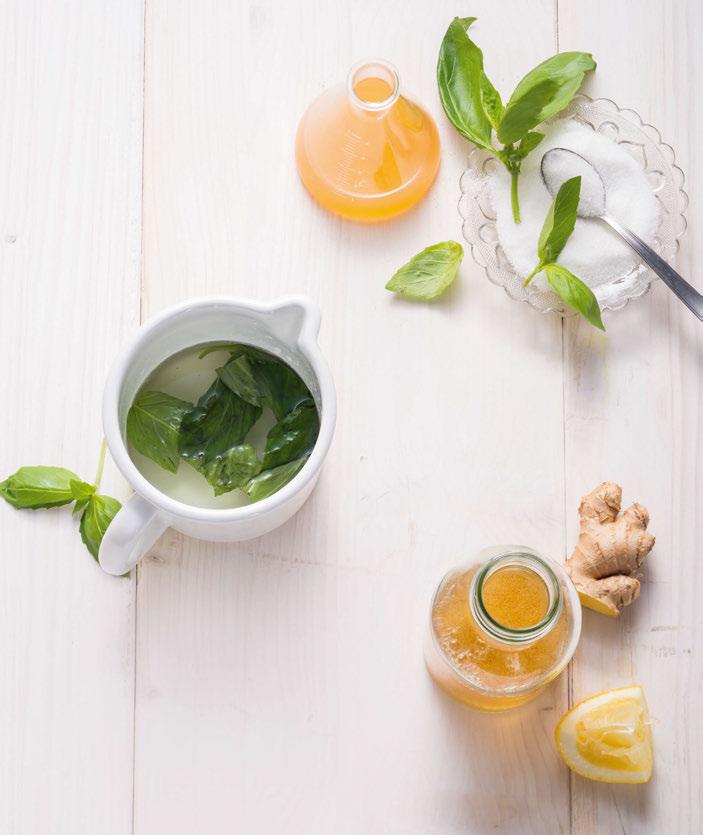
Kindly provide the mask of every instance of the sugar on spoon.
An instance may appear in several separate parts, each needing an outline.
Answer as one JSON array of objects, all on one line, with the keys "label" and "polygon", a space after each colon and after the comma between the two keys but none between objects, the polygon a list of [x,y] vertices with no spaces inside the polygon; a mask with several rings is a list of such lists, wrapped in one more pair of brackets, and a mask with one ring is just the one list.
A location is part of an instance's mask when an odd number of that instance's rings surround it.
[{"label": "sugar on spoon", "polygon": [[606,214],[606,203],[605,186],[597,170],[583,157],[577,153],[565,148],[553,148],[544,154],[541,164],[541,174],[549,193],[555,196],[564,179],[564,171],[568,170],[570,177],[581,176],[581,190],[578,208],[578,216],[586,218],[597,218],[606,223],[625,241],[699,319],[703,321],[703,295],[694,288],[638,236],[615,219]]}]

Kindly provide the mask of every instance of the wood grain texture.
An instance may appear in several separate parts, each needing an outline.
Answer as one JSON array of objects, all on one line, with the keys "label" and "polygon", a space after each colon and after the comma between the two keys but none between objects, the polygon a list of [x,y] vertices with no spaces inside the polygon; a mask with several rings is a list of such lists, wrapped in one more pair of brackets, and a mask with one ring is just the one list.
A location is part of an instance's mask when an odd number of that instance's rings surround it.
[{"label": "wood grain texture", "polygon": [[[139,291],[141,140],[143,61],[143,7],[141,1],[52,3],[21,0],[0,5],[0,95],[3,117],[0,121],[0,370],[4,394],[0,418],[0,478],[24,464],[63,464],[92,480],[101,442],[100,399],[106,368],[125,333],[138,321]],[[0,831],[9,835],[126,835],[132,830],[134,583],[104,576],[83,546],[70,511],[18,512],[0,501],[0,645],[3,664],[0,685]],[[114,479],[107,478],[104,488],[124,490]]]},{"label": "wood grain texture", "polygon": [[[609,335],[602,336],[571,320],[565,329],[566,501],[569,544],[573,544],[577,531],[574,511],[581,496],[603,479],[620,481],[628,504],[637,499],[648,507],[657,544],[642,573],[642,597],[616,622],[586,612],[583,636],[573,667],[574,698],[578,699],[610,687],[638,683],[644,686],[654,719],[655,773],[647,787],[608,787],[573,778],[573,832],[582,833],[617,831],[636,833],[699,831],[701,818],[700,772],[703,767],[703,726],[699,693],[702,683],[700,649],[703,628],[698,605],[703,589],[699,575],[703,498],[703,338],[700,324],[660,282],[646,298],[605,319]],[[672,4],[650,0],[639,4],[559,0],[560,49],[591,49],[599,63],[589,91],[635,109],[673,145],[693,199],[688,211],[689,229],[678,260],[679,270],[700,288],[703,247],[696,231],[703,220],[696,196],[703,183],[697,144],[703,125],[695,84],[703,70],[699,46],[703,35],[703,8],[699,2]]]},{"label": "wood grain texture", "polygon": [[[554,752],[550,731],[566,704],[565,679],[528,710],[500,718],[486,718],[455,705],[434,688],[423,668],[421,640],[433,586],[447,569],[490,542],[527,542],[551,554],[564,553],[561,324],[508,301],[466,257],[457,291],[439,306],[415,306],[393,299],[382,287],[396,268],[425,245],[460,235],[458,180],[468,148],[442,116],[434,82],[437,48],[456,7],[443,1],[428,11],[422,3],[193,3],[151,1],[147,8],[145,145],[144,294],[148,314],[186,297],[218,292],[264,299],[296,290],[316,299],[324,312],[321,340],[337,381],[340,416],[332,451],[315,496],[298,516],[281,530],[250,544],[219,546],[165,536],[139,571],[138,605],[135,832],[140,833],[339,833],[560,832],[569,827],[568,776]],[[366,228],[340,221],[316,207],[297,180],[293,156],[295,125],[307,104],[328,85],[341,82],[354,61],[380,56],[398,65],[404,86],[430,108],[440,126],[445,151],[438,183],[419,209],[391,224]],[[553,7],[513,5],[510,12],[483,1],[471,9],[480,18],[475,36],[491,48],[490,75],[504,90],[555,48]]]}]

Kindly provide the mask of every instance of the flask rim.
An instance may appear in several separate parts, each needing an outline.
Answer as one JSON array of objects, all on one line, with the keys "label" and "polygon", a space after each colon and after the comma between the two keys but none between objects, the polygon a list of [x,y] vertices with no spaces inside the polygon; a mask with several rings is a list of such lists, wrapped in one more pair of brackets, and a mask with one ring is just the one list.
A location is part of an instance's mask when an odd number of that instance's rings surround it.
[{"label": "flask rim", "polygon": [[[387,110],[397,101],[400,93],[400,81],[397,69],[392,63],[381,59],[360,61],[350,69],[346,83],[348,95],[352,103],[364,111],[377,113]],[[382,79],[388,82],[391,88],[391,93],[387,98],[377,102],[367,101],[363,99],[356,93],[355,88],[356,83],[366,77],[373,77]]]}]

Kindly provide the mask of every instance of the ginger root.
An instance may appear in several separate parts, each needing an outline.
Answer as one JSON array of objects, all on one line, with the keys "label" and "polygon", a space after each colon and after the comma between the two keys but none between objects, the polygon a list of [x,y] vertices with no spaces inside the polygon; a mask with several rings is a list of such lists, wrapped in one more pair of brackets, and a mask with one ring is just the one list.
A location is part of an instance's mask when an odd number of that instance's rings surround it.
[{"label": "ginger root", "polygon": [[619,515],[623,490],[616,483],[604,482],[582,499],[579,509],[580,531],[577,544],[565,567],[578,592],[583,606],[616,618],[623,607],[633,602],[640,594],[640,582],[632,574],[640,565],[655,543],[655,538],[646,530],[650,517],[646,508],[636,503]]}]

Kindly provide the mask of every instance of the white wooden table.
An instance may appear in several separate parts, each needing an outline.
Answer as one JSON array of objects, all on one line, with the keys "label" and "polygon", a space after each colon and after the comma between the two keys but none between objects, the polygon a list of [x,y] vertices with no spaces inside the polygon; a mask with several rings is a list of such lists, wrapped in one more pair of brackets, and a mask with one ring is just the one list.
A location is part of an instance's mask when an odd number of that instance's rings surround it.
[{"label": "white wooden table", "polygon": [[[397,303],[382,287],[393,270],[424,245],[460,235],[458,180],[467,148],[440,112],[434,70],[440,40],[453,14],[478,15],[475,33],[496,86],[508,92],[523,72],[558,49],[592,50],[599,68],[586,89],[636,109],[674,145],[693,197],[678,267],[701,286],[703,214],[700,210],[703,58],[703,7],[700,0],[564,0],[541,2],[350,0],[275,3],[271,0],[9,0],[0,6],[0,361],[4,396],[0,413],[0,476],[32,463],[66,465],[91,479],[100,447],[100,393],[111,358],[140,321],[173,302],[213,292],[267,299],[289,292],[309,293],[323,308],[322,343],[338,384],[340,415],[333,449],[315,495],[293,522],[259,541],[221,547],[166,533],[130,581],[106,577],[84,550],[68,512],[20,513],[0,505],[0,832],[9,835],[104,835],[468,833],[690,833],[701,828],[702,717],[703,342],[701,325],[662,287],[607,320],[607,337],[577,321],[540,316],[490,285],[466,255],[457,294],[434,308]],[[646,567],[641,598],[618,622],[588,612],[573,668],[533,705],[498,718],[472,713],[440,694],[424,671],[420,644],[431,589],[445,569],[488,543],[521,541],[560,559],[574,542],[578,498],[606,478],[649,507],[657,545]],[[298,182],[292,157],[296,122],[309,101],[361,58],[387,57],[440,124],[444,156],[437,184],[419,209],[389,225],[368,227],[345,223],[317,209]],[[647,787],[612,787],[572,778],[556,754],[551,732],[572,701],[610,687],[641,682],[654,715],[655,775]],[[104,488],[124,499],[128,490],[112,467]]]}]

